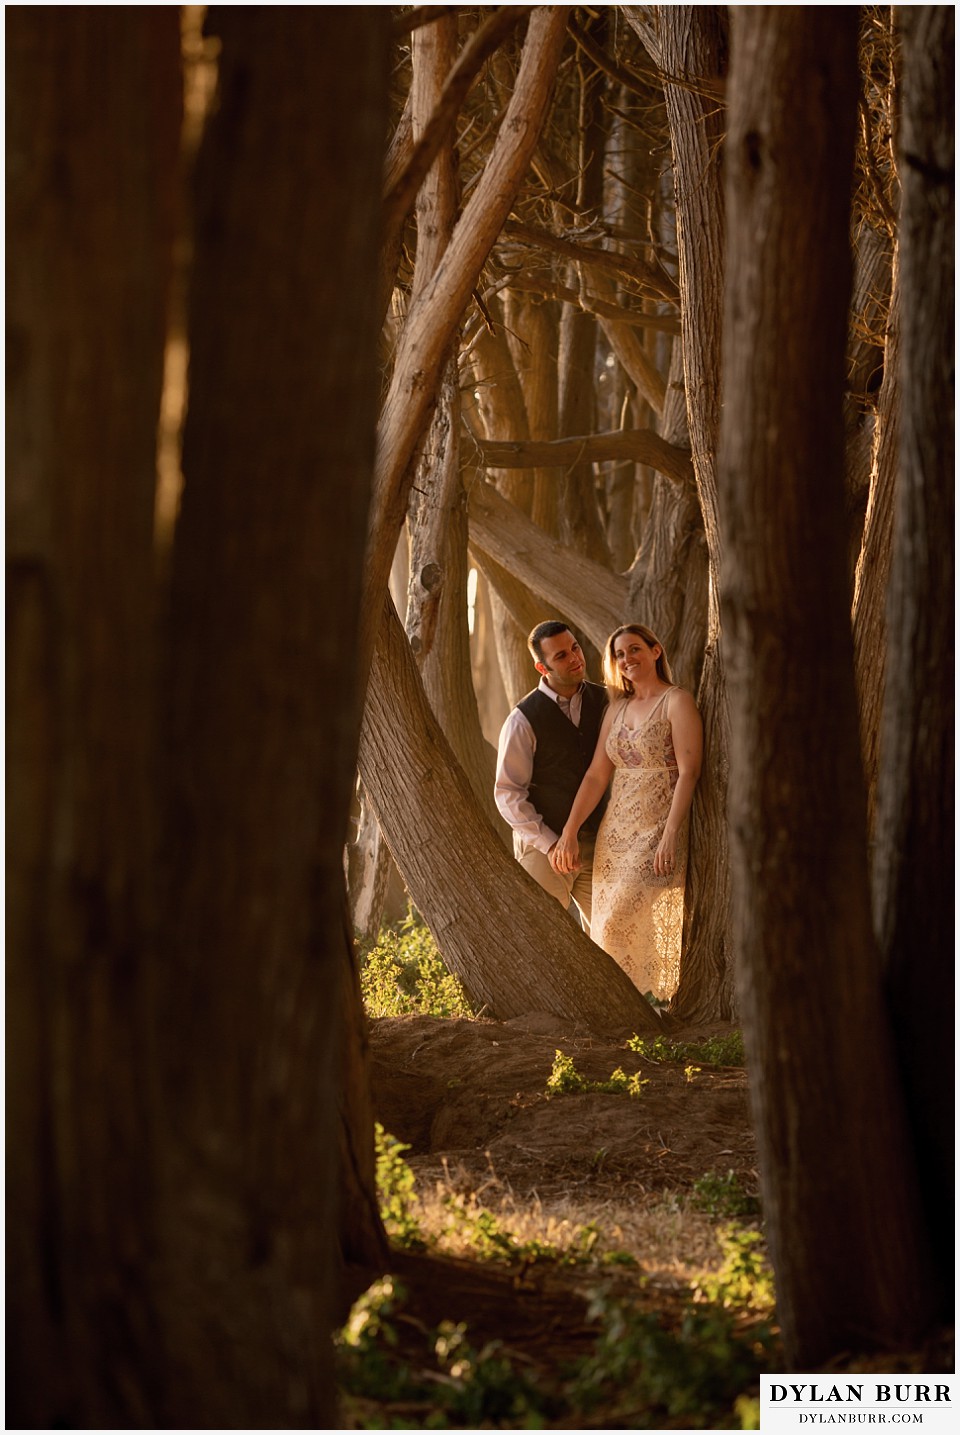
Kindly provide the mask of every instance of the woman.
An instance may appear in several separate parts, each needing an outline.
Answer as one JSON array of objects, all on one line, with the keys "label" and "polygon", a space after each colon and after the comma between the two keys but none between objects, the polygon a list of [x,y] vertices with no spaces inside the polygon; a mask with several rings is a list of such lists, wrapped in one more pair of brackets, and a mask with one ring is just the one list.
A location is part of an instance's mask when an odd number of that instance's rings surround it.
[{"label": "woman", "polygon": [[603,721],[594,758],[581,784],[559,841],[551,852],[551,862],[560,873],[575,871],[580,865],[578,831],[614,779],[610,799],[597,835],[593,877],[592,939],[614,957],[641,992],[663,1001],[672,996],[678,984],[687,846],[687,819],[702,760],[702,723],[692,695],[675,685],[662,645],[649,629],[637,623],[619,627],[605,644],[604,675],[613,697]]}]

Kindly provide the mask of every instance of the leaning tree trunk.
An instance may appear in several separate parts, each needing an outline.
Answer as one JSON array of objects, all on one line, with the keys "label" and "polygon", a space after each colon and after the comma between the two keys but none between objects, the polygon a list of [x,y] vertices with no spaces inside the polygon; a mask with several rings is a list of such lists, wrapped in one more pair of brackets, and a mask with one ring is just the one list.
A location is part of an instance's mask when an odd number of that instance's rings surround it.
[{"label": "leaning tree trunk", "polygon": [[[405,625],[431,705],[491,822],[498,820],[493,796],[496,755],[483,738],[470,667],[466,593],[468,568],[466,499],[461,476],[460,453],[461,411],[456,362],[451,358],[443,378],[434,416],[421,451],[407,518],[410,553]],[[414,296],[428,284],[450,239],[456,208],[455,156],[452,145],[443,146],[417,197],[418,236]],[[449,15],[415,32],[413,39],[413,129],[417,138],[436,107],[455,52],[456,21]]]},{"label": "leaning tree trunk", "polygon": [[368,693],[360,746],[360,768],[391,849],[417,907],[429,925],[448,966],[459,976],[472,1002],[490,1016],[505,1019],[537,1012],[550,1012],[595,1032],[660,1031],[659,1018],[611,957],[590,941],[554,900],[546,895],[509,855],[483,815],[429,707],[407,641],[391,602],[384,611]]},{"label": "leaning tree trunk", "polygon": [[547,534],[520,511],[501,497],[493,486],[477,480],[469,490],[470,545],[481,560],[517,576],[530,592],[583,631],[596,647],[602,648],[610,632],[625,619],[628,592],[627,581]]},{"label": "leaning tree trunk", "polygon": [[954,1127],[953,1090],[948,1076],[953,1064],[954,844],[954,561],[950,537],[955,530],[953,431],[947,417],[953,406],[954,316],[954,10],[946,6],[922,6],[898,11],[903,33],[903,111],[899,163],[903,189],[900,233],[901,349],[900,471],[888,613],[889,644],[874,876],[874,914],[889,984],[900,1062],[914,1134],[927,1225],[939,1259],[941,1319],[952,1312]]},{"label": "leaning tree trunk", "polygon": [[7,1035],[7,1420],[19,1428],[123,1428],[162,1425],[160,1338],[153,1285],[155,1141],[145,1003],[152,896],[153,517],[156,451],[180,122],[179,33],[175,9],[20,8],[7,17],[8,286],[7,537],[8,824]]},{"label": "leaning tree trunk", "polygon": [[184,494],[173,555],[163,773],[165,797],[158,1009],[165,1079],[160,1244],[167,1371],[163,1425],[328,1427],[336,1421],[328,1331],[336,1316],[338,1144],[357,1155],[347,1167],[347,1223],[363,1224],[373,1259],[384,1252],[373,1193],[373,1132],[363,1090],[340,1073],[357,1054],[344,1039],[340,1009],[351,974],[342,861],[358,734],[357,633],[377,394],[375,283],[389,27],[387,11],[305,8],[212,11],[221,33],[220,94],[198,160],[196,251],[190,306],[191,394],[184,440]]},{"label": "leaning tree trunk", "polygon": [[730,833],[738,980],[766,1220],[777,1281],[779,1311],[788,1368],[811,1370],[842,1351],[917,1339],[930,1312],[930,1279],[913,1174],[913,1161],[870,916],[863,783],[860,764],[843,507],[843,422],[844,354],[850,281],[849,212],[857,89],[855,9],[738,8],[733,13],[730,131],[727,146],[728,268],[724,342],[725,403],[720,456],[720,501],[724,546],[724,637],[730,707]]},{"label": "leaning tree trunk", "polygon": [[366,596],[359,651],[361,679],[370,665],[397,535],[404,519],[413,472],[411,462],[429,417],[450,347],[482,268],[515,199],[544,122],[565,37],[568,6],[535,7],[529,19],[517,82],[486,165],[458,221],[451,240],[430,281],[410,309],[400,335],[394,368],[378,426],[375,478],[365,570]]}]

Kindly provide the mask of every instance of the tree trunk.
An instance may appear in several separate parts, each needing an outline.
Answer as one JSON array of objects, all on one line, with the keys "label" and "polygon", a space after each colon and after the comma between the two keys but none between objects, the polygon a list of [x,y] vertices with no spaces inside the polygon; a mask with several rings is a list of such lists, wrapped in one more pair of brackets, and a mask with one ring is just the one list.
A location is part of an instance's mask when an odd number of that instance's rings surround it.
[{"label": "tree trunk", "polygon": [[[415,137],[413,131],[412,98],[409,94],[392,140],[384,168],[383,238],[378,275],[379,311],[382,322],[388,310],[402,251],[404,226],[428,171],[442,148],[449,145],[463,103],[478,73],[522,17],[522,11],[501,7],[485,19],[468,41],[454,63],[447,67],[442,88],[430,113],[424,117]],[[414,33],[414,45],[420,43],[424,32],[418,28]]]},{"label": "tree trunk", "polygon": [[611,631],[626,619],[628,582],[545,533],[505,500],[490,485],[479,483],[472,485],[469,496],[470,542],[475,551],[511,572],[544,601],[584,631],[597,648],[602,648]]},{"label": "tree trunk", "polygon": [[880,762],[880,734],[883,706],[887,647],[886,607],[893,536],[893,515],[899,463],[900,346],[899,339],[899,280],[895,278],[884,353],[884,378],[879,398],[869,496],[863,531],[862,546],[856,570],[852,611],[862,759],[866,784],[868,837],[873,831]]},{"label": "tree trunk", "polygon": [[728,723],[720,635],[721,550],[717,509],[716,453],[719,435],[724,223],[720,171],[724,116],[722,108],[704,89],[726,73],[727,43],[725,13],[716,6],[658,6],[660,62],[666,74],[686,78],[690,85],[664,85],[673,157],[680,281],[682,348],[689,434],[710,570],[706,641],[706,655],[697,697],[704,723],[705,760],[694,803],[687,884],[683,956],[679,987],[671,1009],[689,1020],[731,1019],[733,982],[729,952],[729,869],[727,857],[726,795]]},{"label": "tree trunk", "polygon": [[8,773],[7,928],[7,1421],[18,1428],[123,1428],[162,1425],[160,1339],[154,1292],[156,1127],[151,1113],[146,952],[153,913],[153,507],[166,309],[173,240],[180,116],[179,35],[176,9],[21,8],[7,16],[8,277],[7,590]]},{"label": "tree trunk", "polygon": [[[590,432],[596,421],[596,327],[594,319],[578,307],[565,304],[560,318],[558,368],[558,420],[560,437]],[[579,224],[588,224],[592,216],[602,212],[604,139],[600,118],[600,101],[605,78],[578,50],[579,92],[577,188],[576,193]],[[610,554],[598,502],[595,476],[591,462],[578,461],[558,475],[561,534],[569,545],[575,544],[592,560],[609,568]],[[604,28],[606,11],[600,11],[597,23]],[[570,275],[580,288],[578,267]]]},{"label": "tree trunk", "polygon": [[[558,326],[555,306],[547,302],[534,302],[530,296],[514,290],[508,290],[506,297],[506,319],[510,349],[523,394],[530,438],[533,442],[552,440],[558,432],[557,350],[558,346]],[[555,473],[548,469],[534,468],[534,493],[529,515],[537,525],[554,536],[559,532],[559,496]]]},{"label": "tree trunk", "polygon": [[494,799],[495,754],[482,735],[470,666],[466,592],[468,566],[466,497],[461,477],[459,395],[455,371],[451,369],[444,384],[423,458],[423,483],[418,485],[408,524],[411,535],[411,567],[406,626],[429,701],[491,825],[501,826]]},{"label": "tree trunk", "polygon": [[[369,1114],[345,1132],[340,1115],[365,1109],[360,1056],[344,1032],[343,1006],[354,1012],[342,862],[359,726],[356,653],[367,500],[372,469],[376,394],[376,264],[389,16],[343,7],[319,15],[308,8],[214,11],[222,42],[219,104],[206,129],[198,165],[196,254],[190,306],[191,394],[184,440],[184,492],[173,557],[164,775],[165,818],[157,1007],[165,1075],[161,1242],[166,1371],[163,1425],[328,1427],[336,1421],[328,1332],[336,1316],[337,1146],[361,1153],[343,1170],[351,1246],[364,1245],[375,1262],[385,1250],[373,1194],[373,1135]],[[343,115],[351,115],[350,144],[344,144]]]},{"label": "tree trunk", "polygon": [[405,635],[391,603],[384,612],[369,689],[360,746],[360,768],[391,849],[417,907],[429,925],[448,966],[458,975],[472,1002],[488,1016],[504,1019],[547,1011],[596,1032],[658,1031],[660,1019],[610,956],[593,944],[553,899],[549,898],[508,854],[480,810],[427,703]]},{"label": "tree trunk", "polygon": [[510,708],[499,667],[490,601],[490,587],[482,570],[478,566],[474,570],[476,584],[472,617],[471,650],[471,664],[482,728],[486,740],[495,746],[503,723]]},{"label": "tree trunk", "polygon": [[875,922],[886,967],[900,1063],[914,1135],[926,1221],[940,1271],[940,1317],[947,1320],[952,1309],[954,1127],[953,1090],[948,1076],[953,1063],[954,843],[953,651],[954,567],[950,535],[955,532],[953,431],[947,419],[953,404],[954,316],[954,12],[950,6],[920,6],[897,11],[903,34],[903,112],[899,151],[903,190],[900,233],[901,355],[900,471],[888,613],[888,657],[873,892]]},{"label": "tree trunk", "polygon": [[[894,244],[890,238],[864,223],[854,242],[854,282],[847,355],[848,388],[844,402],[846,463],[846,503],[851,575],[862,556],[866,512],[877,473],[877,409],[883,402],[888,418],[893,410],[899,380],[894,352],[888,352],[891,336],[897,335],[892,326]],[[893,376],[883,393],[889,369]]]},{"label": "tree trunk", "polygon": [[[470,357],[472,405],[487,440],[524,441],[530,436],[524,396],[503,326],[499,319],[499,305],[492,301],[493,327],[485,325],[474,341]],[[530,661],[526,646],[526,635],[542,616],[529,592],[512,572],[502,572],[478,555],[488,579],[498,659],[505,687],[512,705],[530,688]],[[500,471],[493,467],[490,476],[505,499],[526,515],[531,512],[535,491],[535,477],[528,465]]]},{"label": "tree trunk", "polygon": [[352,933],[364,940],[375,940],[380,930],[392,862],[387,845],[383,840],[376,817],[363,789],[362,783],[358,782],[356,832],[345,848],[345,869]]},{"label": "tree trunk", "polygon": [[[688,458],[682,483],[666,482],[659,472],[654,475],[651,497],[637,554],[628,576],[629,594],[627,609],[629,616],[650,626],[665,643],[677,681],[696,693],[704,653],[709,575],[708,557],[695,478]],[[682,399],[682,352],[678,344],[672,356],[663,425],[663,444],[673,451],[681,451],[681,442],[688,442],[686,414]]]},{"label": "tree trunk", "polygon": [[544,121],[566,32],[567,6],[536,7],[530,16],[517,82],[487,164],[458,221],[452,239],[430,282],[409,311],[398,345],[395,365],[379,423],[373,500],[366,563],[366,596],[359,652],[361,679],[371,660],[395,542],[405,514],[415,448],[423,434],[451,344],[478,276],[512,206]]},{"label": "tree trunk", "polygon": [[777,1279],[778,1307],[789,1369],[814,1370],[840,1352],[915,1340],[929,1315],[929,1271],[918,1213],[912,1158],[869,911],[863,783],[860,765],[843,508],[843,422],[844,354],[850,281],[849,212],[857,94],[855,9],[734,8],[727,169],[728,265],[724,344],[725,401],[720,461],[720,501],[724,547],[724,640],[730,709],[730,843],[738,982],[767,1226]]},{"label": "tree trunk", "polygon": [[[496,757],[483,738],[470,669],[467,623],[467,531],[466,502],[460,471],[460,398],[456,364],[451,360],[445,373],[434,418],[422,450],[407,520],[411,548],[405,625],[431,705],[492,824],[498,821],[493,792]],[[449,242],[457,204],[453,148],[442,147],[417,199],[418,242],[414,296],[428,284]],[[416,136],[436,107],[455,51],[455,19],[449,15],[415,32],[413,43],[413,119]]]}]

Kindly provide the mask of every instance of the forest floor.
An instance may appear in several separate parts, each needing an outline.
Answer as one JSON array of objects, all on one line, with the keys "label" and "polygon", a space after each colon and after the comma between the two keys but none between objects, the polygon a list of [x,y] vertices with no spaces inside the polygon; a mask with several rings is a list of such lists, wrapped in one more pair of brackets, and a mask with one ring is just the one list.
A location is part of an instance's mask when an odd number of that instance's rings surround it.
[{"label": "forest floor", "polygon": [[[743,1064],[721,1065],[695,1058],[735,1051],[737,1035],[729,1026],[671,1029],[660,1052],[636,1052],[621,1042],[604,1042],[548,1015],[503,1022],[408,1015],[371,1021],[370,1046],[375,1119],[408,1150],[382,1146],[381,1175],[393,1189],[393,1279],[354,1310],[358,1347],[378,1353],[361,1375],[358,1349],[344,1412],[351,1426],[371,1428],[755,1428],[760,1372],[783,1370],[759,1213],[757,1161]],[[952,1352],[945,1346],[866,1363],[846,1362],[837,1369],[952,1370]],[[549,1090],[558,1052],[574,1064],[566,1086],[607,1082],[616,1070],[643,1083],[633,1091]]]}]

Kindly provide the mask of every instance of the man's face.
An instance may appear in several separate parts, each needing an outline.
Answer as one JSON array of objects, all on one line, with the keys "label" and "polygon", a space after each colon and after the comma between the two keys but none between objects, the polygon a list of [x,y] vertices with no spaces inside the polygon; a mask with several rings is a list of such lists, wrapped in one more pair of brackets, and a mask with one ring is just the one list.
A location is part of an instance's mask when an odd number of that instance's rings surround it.
[{"label": "man's face", "polygon": [[575,692],[586,677],[586,667],[583,651],[575,638],[568,630],[550,637],[542,639],[541,647],[544,659],[535,666],[556,692]]}]

